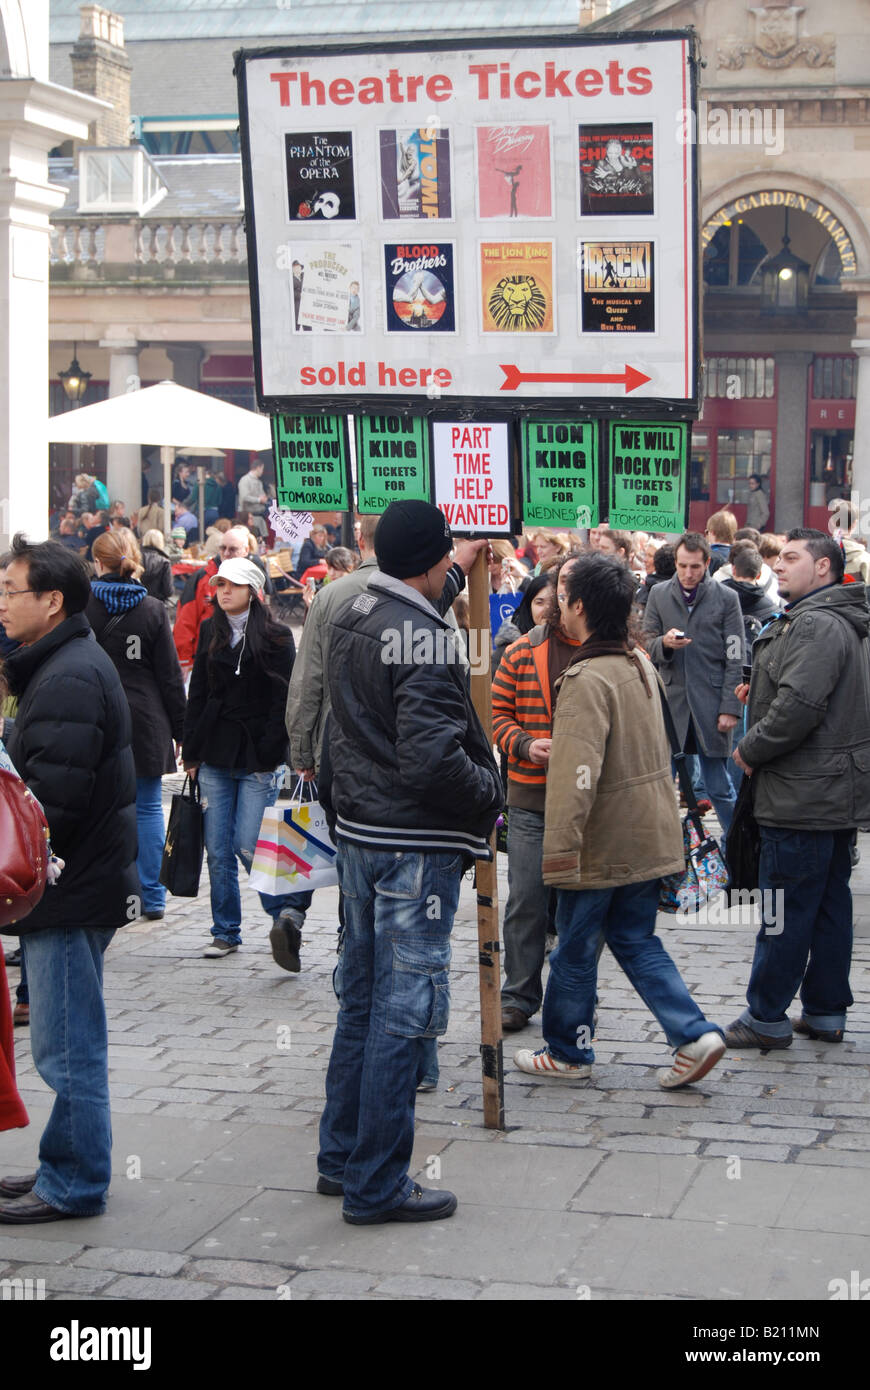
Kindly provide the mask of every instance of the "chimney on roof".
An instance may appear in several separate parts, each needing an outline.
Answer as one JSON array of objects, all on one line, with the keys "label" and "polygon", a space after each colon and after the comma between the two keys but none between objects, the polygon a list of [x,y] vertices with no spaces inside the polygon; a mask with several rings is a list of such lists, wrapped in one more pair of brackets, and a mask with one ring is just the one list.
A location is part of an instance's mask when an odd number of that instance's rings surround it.
[{"label": "chimney on roof", "polygon": [[581,29],[610,14],[611,10],[611,0],[579,0],[579,22],[578,27]]},{"label": "chimney on roof", "polygon": [[79,37],[71,52],[73,86],[78,90],[112,103],[112,107],[89,126],[88,143],[98,145],[126,145],[130,143],[130,97],[132,65],[124,46],[123,17],[92,3],[80,8],[81,27]]}]

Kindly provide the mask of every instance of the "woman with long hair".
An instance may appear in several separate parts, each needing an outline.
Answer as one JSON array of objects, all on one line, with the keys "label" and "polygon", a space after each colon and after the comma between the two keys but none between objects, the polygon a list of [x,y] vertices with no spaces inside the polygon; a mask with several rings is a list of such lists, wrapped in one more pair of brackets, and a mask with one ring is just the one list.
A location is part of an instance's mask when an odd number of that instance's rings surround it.
[{"label": "woman with long hair", "polygon": [[[212,938],[202,954],[217,959],[236,951],[241,943],[241,910],[237,858],[249,873],[264,811],[276,801],[289,745],[283,716],[296,648],[291,630],[273,619],[260,599],[264,583],[263,570],[250,559],[236,558],[224,561],[209,582],[216,592],[213,616],[202,623],[191,679],[183,745],[184,768],[199,779],[204,811],[204,835],[210,882]],[[301,929],[311,892],[260,896],[263,908],[273,920],[270,941],[276,962],[289,971],[298,972]]]},{"label": "woman with long hair", "polygon": [[183,680],[166,610],[161,601],[149,596],[140,580],[143,572],[137,544],[131,532],[105,532],[94,541],[93,553],[96,576],[85,612],[96,637],[114,663],[127,697],[132,723],[132,742],[137,780],[138,871],[143,894],[142,911],[151,920],[161,919],[165,908],[165,890],[159,879],[165,832],[162,804],[162,775],[177,771],[175,749],[182,737],[185,705]]}]

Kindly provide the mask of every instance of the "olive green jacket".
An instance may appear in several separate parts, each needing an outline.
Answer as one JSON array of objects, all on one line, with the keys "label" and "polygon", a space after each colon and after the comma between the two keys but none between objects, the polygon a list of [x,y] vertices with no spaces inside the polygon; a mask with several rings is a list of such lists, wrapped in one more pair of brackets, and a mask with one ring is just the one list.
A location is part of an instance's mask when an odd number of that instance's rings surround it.
[{"label": "olive green jacket", "polygon": [[864,584],[831,585],[807,595],[766,627],[754,644],[746,733],[738,745],[741,758],[754,770],[753,811],[759,824],[794,829],[837,830],[870,823],[870,617]]}]

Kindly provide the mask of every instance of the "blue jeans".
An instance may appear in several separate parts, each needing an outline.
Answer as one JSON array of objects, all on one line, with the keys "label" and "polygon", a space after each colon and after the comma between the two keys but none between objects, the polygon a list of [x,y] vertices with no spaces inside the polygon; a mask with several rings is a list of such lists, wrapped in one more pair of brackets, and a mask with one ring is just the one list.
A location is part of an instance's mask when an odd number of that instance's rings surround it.
[{"label": "blue jeans", "polygon": [[84,1216],[102,1213],[111,1175],[111,1126],[107,1053],[107,1029],[102,989],[103,955],[115,931],[78,928],[49,928],[22,936],[22,960],[26,962],[31,1005],[30,1037],[34,1064],[43,1081],[55,1092],[54,1105],[40,1141],[38,1174],[34,1190],[38,1198],[63,1211]]},{"label": "blue jeans", "polygon": [[[241,901],[239,888],[237,858],[249,873],[264,811],[276,802],[279,789],[279,774],[275,772],[249,773],[202,764],[198,773],[204,812],[204,838],[209,873],[213,936],[237,945],[241,942]],[[259,894],[264,911],[276,921],[284,909],[295,908],[303,914],[311,904],[313,893],[308,891],[278,895]]]},{"label": "blue jeans", "polygon": [[815,1028],[835,1031],[845,1026],[847,1008],[854,1002],[849,986],[852,940],[850,829],[827,832],[761,826],[760,888],[781,893],[774,930],[765,926],[759,931],[747,994],[748,1007],[740,1019],[769,1037],[791,1037],[792,1026],[786,1012],[799,989],[803,1016]]},{"label": "blue jeans", "polygon": [[655,932],[660,880],[655,880],[598,890],[559,890],[557,913],[558,947],[549,955],[550,971],[543,1007],[543,1034],[553,1056],[569,1063],[591,1063],[595,1057],[591,1044],[597,980],[597,956],[602,935],[630,982],[659,1023],[673,1049],[712,1031],[722,1032],[705,1019]]},{"label": "blue jeans", "polygon": [[408,1172],[413,1143],[415,1099],[422,1056],[420,1039],[433,1039],[446,1031],[449,1009],[450,935],[459,898],[463,859],[449,852],[406,853],[369,850],[340,841],[338,849],[338,873],[344,901],[345,937],[341,966],[340,1007],[326,1081],[326,1104],[320,1124],[319,1173],[344,1183],[344,1209],[354,1215],[386,1210],[402,1204],[413,1188]]},{"label": "blue jeans", "polygon": [[162,911],[165,907],[166,891],[159,879],[165,835],[165,826],[162,807],[162,781],[161,777],[137,778],[136,806],[138,839],[137,869],[143,893],[142,912]]}]

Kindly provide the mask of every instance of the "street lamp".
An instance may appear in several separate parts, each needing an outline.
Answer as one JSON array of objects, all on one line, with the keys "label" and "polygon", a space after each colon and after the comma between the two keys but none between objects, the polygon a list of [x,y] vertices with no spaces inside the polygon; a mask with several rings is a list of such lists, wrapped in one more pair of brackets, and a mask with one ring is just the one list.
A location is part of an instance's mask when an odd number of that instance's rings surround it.
[{"label": "street lamp", "polygon": [[766,313],[798,313],[807,311],[810,266],[789,250],[790,240],[788,233],[788,208],[785,212],[785,229],[781,249],[777,254],[769,256],[761,265],[761,310]]},{"label": "street lamp", "polygon": [[68,399],[74,407],[79,405],[85,393],[92,374],[82,369],[77,358],[77,342],[74,346],[74,357],[69,367],[64,371],[58,373],[59,378]]}]

